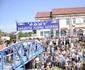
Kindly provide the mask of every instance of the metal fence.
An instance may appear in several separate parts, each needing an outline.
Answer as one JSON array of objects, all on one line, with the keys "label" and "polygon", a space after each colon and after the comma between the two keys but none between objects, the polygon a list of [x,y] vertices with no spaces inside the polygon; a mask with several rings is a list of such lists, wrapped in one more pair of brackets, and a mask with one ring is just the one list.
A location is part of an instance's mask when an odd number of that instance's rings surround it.
[{"label": "metal fence", "polygon": [[[28,41],[21,42],[14,44],[11,46],[9,46],[1,50],[0,51],[0,70],[19,70],[22,66],[25,67],[24,65],[40,54],[42,54],[42,53],[44,50],[44,46],[42,45],[38,42],[32,40],[28,40]],[[24,67],[23,69],[25,69]]]}]

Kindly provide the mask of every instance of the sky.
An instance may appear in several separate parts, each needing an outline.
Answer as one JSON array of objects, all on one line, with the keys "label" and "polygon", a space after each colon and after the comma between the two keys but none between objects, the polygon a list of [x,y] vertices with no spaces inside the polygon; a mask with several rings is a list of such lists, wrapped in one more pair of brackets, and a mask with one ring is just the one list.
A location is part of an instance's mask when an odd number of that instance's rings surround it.
[{"label": "sky", "polygon": [[64,8],[79,7],[85,7],[85,0],[0,0],[0,30],[4,31],[5,32],[9,32],[7,33],[11,32],[16,31],[16,20],[19,22],[31,22],[35,21],[35,16],[37,12],[47,12],[52,11],[53,8]]}]

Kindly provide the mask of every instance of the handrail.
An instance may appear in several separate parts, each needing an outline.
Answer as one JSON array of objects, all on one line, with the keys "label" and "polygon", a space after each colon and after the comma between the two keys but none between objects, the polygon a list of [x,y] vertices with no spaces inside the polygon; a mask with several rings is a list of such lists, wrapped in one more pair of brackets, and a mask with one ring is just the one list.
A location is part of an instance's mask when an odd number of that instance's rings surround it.
[{"label": "handrail", "polygon": [[[34,58],[40,54],[42,54],[42,53],[44,50],[44,46],[37,42],[33,40],[25,40],[27,41],[17,43],[7,47],[1,50],[0,49],[1,59],[1,69],[0,70],[6,70],[5,67],[7,66],[6,63],[8,63],[4,61],[8,61],[9,62],[11,66],[9,67],[9,64],[8,67],[9,69],[6,69],[8,70],[12,69],[10,70],[17,70],[15,69],[19,68],[23,66]],[[9,53],[8,53],[10,49],[11,48],[13,49],[11,51],[13,52]],[[14,62],[11,62],[11,58],[13,61]],[[11,57],[10,58],[10,59],[7,58]],[[19,59],[18,61],[16,60]]]}]

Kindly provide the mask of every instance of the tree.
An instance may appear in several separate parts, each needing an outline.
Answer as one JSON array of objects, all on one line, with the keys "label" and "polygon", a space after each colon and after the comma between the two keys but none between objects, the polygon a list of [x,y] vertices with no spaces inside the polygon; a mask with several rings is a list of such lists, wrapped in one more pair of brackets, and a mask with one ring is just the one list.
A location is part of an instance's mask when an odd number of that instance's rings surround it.
[{"label": "tree", "polygon": [[1,40],[1,34],[5,34],[4,33],[1,29],[0,32],[0,42]]},{"label": "tree", "polygon": [[16,38],[16,36],[15,35],[11,33],[10,35],[9,33],[10,39],[11,40],[15,40]]},{"label": "tree", "polygon": [[20,39],[20,37],[23,37],[23,33],[20,31],[18,34],[18,39]]},{"label": "tree", "polygon": [[33,32],[27,32],[29,33],[26,32],[24,33],[20,31],[18,34],[18,39],[20,39],[20,37],[31,37],[32,33]]},{"label": "tree", "polygon": [[0,42],[1,40],[1,29],[0,31]]},{"label": "tree", "polygon": [[0,35],[2,31],[0,29]]},{"label": "tree", "polygon": [[32,33],[33,32],[29,32],[28,35],[28,37],[31,37]]}]

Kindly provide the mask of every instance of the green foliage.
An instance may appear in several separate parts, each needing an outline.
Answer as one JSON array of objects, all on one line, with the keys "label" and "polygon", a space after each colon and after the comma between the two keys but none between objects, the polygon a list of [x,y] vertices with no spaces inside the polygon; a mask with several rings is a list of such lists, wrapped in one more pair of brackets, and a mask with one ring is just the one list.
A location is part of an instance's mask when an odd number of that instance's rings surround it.
[{"label": "green foliage", "polygon": [[[18,39],[20,39],[20,37],[31,37],[32,33],[33,32],[26,32],[24,33],[20,31],[18,34]],[[15,40],[16,39],[16,35],[15,35],[11,33],[10,32],[9,36],[11,40]],[[1,34],[3,34],[5,33],[0,30],[0,41],[1,39]]]},{"label": "green foliage", "polygon": [[1,29],[0,31],[0,42],[1,40]]},{"label": "green foliage", "polygon": [[24,33],[20,31],[18,34],[18,39],[20,39],[20,37],[31,37],[32,33],[33,32],[27,32],[29,33],[26,32]]},{"label": "green foliage", "polygon": [[9,33],[10,39],[11,40],[15,40],[16,38],[16,36],[15,35],[11,33],[10,35]]},{"label": "green foliage", "polygon": [[4,33],[1,29],[0,32],[0,42],[1,40],[1,34],[5,34]]},{"label": "green foliage", "polygon": [[1,35],[0,37],[0,42],[1,40]]}]

